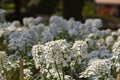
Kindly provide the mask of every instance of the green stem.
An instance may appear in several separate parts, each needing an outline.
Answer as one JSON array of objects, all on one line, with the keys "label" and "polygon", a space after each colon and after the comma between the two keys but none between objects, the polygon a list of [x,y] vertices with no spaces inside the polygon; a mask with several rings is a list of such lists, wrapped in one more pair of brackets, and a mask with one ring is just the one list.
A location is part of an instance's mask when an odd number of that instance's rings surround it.
[{"label": "green stem", "polygon": [[70,70],[70,76],[72,77],[73,76],[72,73],[73,72],[71,67],[72,67],[71,65]]},{"label": "green stem", "polygon": [[64,74],[64,70],[63,63],[62,64],[62,70],[63,76],[63,80],[65,80]]},{"label": "green stem", "polygon": [[24,80],[24,75],[23,68],[24,70],[23,63],[23,59],[21,57],[20,62],[20,80]]},{"label": "green stem", "polygon": [[57,71],[58,75],[60,79],[61,80],[62,80],[59,73],[58,68],[55,60],[54,65],[55,63],[55,67]]},{"label": "green stem", "polygon": [[46,80],[44,74],[42,74],[42,80]]},{"label": "green stem", "polygon": [[52,74],[50,73],[49,69],[47,69],[49,74],[50,74],[51,78],[53,78]]},{"label": "green stem", "polygon": [[78,60],[79,56],[78,55],[75,61],[75,65],[78,64]]},{"label": "green stem", "polygon": [[37,77],[33,80],[37,80],[41,77],[43,76],[40,75],[36,76]]}]

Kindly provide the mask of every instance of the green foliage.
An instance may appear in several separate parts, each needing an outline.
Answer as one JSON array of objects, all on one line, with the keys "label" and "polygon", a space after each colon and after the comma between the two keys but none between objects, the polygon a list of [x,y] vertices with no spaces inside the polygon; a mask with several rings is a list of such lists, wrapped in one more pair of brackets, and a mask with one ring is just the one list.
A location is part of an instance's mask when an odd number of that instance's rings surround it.
[{"label": "green foliage", "polygon": [[3,43],[4,39],[5,40],[3,36],[1,37],[0,38],[0,51],[5,51],[6,49],[6,47]]},{"label": "green foliage", "polygon": [[82,14],[83,17],[85,18],[90,17],[94,17],[96,15],[95,11],[95,7],[93,3],[87,2],[83,9]]}]

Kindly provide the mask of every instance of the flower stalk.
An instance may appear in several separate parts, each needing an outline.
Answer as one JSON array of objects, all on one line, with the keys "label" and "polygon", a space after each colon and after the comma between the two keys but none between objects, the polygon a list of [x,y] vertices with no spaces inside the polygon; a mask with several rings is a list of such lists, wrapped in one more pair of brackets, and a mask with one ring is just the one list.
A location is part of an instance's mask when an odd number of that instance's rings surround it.
[{"label": "flower stalk", "polygon": [[20,67],[20,80],[24,80],[24,74],[23,70],[24,68],[23,63],[23,59],[21,57],[20,61],[20,65],[19,63]]}]

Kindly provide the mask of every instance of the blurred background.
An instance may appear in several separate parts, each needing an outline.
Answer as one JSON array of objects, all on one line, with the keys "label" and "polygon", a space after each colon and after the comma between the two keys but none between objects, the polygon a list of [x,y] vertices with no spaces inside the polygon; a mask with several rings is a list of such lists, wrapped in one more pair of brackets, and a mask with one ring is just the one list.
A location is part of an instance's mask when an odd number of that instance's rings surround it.
[{"label": "blurred background", "polygon": [[0,9],[4,9],[6,14],[6,20],[9,21],[18,20],[22,22],[22,19],[25,17],[34,17],[41,16],[46,19],[47,19],[52,15],[58,15],[62,16],[66,19],[70,19],[68,18],[72,17],[76,20],[79,20],[83,22],[86,20],[84,19],[93,18],[101,18],[103,21],[104,27],[105,25],[104,29],[108,28],[115,29],[119,28],[120,26],[120,0],[0,0]]}]

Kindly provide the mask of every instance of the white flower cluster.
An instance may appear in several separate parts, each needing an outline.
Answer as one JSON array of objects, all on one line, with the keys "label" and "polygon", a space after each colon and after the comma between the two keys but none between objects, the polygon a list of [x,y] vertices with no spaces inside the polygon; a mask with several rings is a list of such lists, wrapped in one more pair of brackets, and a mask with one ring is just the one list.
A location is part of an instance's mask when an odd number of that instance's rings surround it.
[{"label": "white flower cluster", "polygon": [[0,78],[5,78],[3,77],[2,76],[3,72],[3,68],[2,67],[4,66],[3,63],[6,63],[7,55],[5,51],[0,51]]},{"label": "white flower cluster", "polygon": [[[67,52],[67,50],[69,46],[67,42],[65,41],[67,40],[61,40],[63,39],[59,40],[48,42],[43,45],[39,45],[41,44],[33,46],[32,52],[33,58],[35,62],[36,68],[41,68],[41,71],[39,71],[43,73],[47,72],[48,75],[47,76],[49,75],[50,76],[49,72],[50,73],[56,78],[57,77],[59,77],[60,73],[61,71],[62,73],[62,67],[67,67],[70,65],[68,64],[71,60],[71,56],[70,56],[71,54]],[[45,71],[48,69],[50,71]],[[56,71],[59,70],[59,73]]]},{"label": "white flower cluster", "polygon": [[0,61],[5,59],[7,56],[6,52],[4,51],[0,51]]},{"label": "white flower cluster", "polygon": [[25,76],[24,77],[25,80],[30,79],[33,77],[31,75],[33,74],[30,69],[24,69],[24,71],[23,71]]},{"label": "white flower cluster", "polygon": [[88,44],[84,41],[75,41],[75,43],[74,43],[72,48],[75,53],[75,56],[79,56],[83,58],[88,54],[88,50],[87,52],[88,48]]},{"label": "white flower cluster", "polygon": [[115,42],[112,50],[113,54],[112,58],[110,59],[112,59],[114,63],[114,67],[115,65],[117,69],[116,70],[118,73],[120,70],[120,41],[116,42]]},{"label": "white flower cluster", "polygon": [[44,52],[44,45],[42,45],[38,44],[38,45],[33,46],[32,51],[33,60],[34,60],[36,68],[39,69],[41,67],[42,67],[43,64],[40,63],[45,63],[44,55],[46,55],[42,52]]},{"label": "white flower cluster", "polygon": [[94,80],[101,80],[99,79],[104,80],[108,80],[110,77],[110,80],[114,80],[113,75],[111,75],[111,70],[112,62],[109,61],[111,60],[103,59],[104,60],[100,59],[94,59],[90,60],[90,62],[88,64],[88,66],[86,70],[80,74],[80,77],[89,78],[87,79]]},{"label": "white flower cluster", "polygon": [[69,55],[71,55],[66,53],[66,52],[68,48],[68,43],[64,40],[56,40],[58,41],[53,41],[46,43],[44,44],[46,45],[37,45],[33,46],[32,53],[34,57],[35,60],[36,58],[36,57],[40,55],[44,55],[45,59],[45,61],[49,64],[53,64],[55,61],[56,63],[61,65],[62,64],[65,66],[69,65],[65,62],[68,61],[69,61],[70,57]]},{"label": "white flower cluster", "polygon": [[42,21],[43,20],[42,17],[32,18],[34,17],[25,17],[23,20],[24,27],[25,26],[32,27],[32,26],[40,24]]}]

